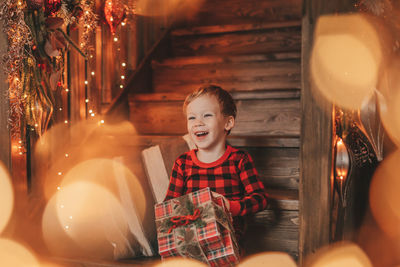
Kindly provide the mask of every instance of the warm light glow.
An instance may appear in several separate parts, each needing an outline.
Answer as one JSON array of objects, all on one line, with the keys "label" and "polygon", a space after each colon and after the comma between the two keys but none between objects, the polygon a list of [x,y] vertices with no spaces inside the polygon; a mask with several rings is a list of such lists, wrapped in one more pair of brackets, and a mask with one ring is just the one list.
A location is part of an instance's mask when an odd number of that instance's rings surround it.
[{"label": "warm light glow", "polygon": [[313,255],[311,257],[308,264],[305,266],[310,267],[372,267],[372,263],[370,261],[368,257],[365,253],[360,247],[355,244],[351,243],[336,243],[334,245],[320,249]]},{"label": "warm light glow", "polygon": [[400,210],[398,206],[400,202],[400,181],[399,177],[400,167],[400,150],[396,150],[396,151],[387,156],[380,164],[374,173],[370,187],[370,205],[373,216],[381,229],[391,238],[399,240],[400,238]]},{"label": "warm light glow", "polygon": [[187,258],[171,257],[173,258],[168,258],[162,261],[157,264],[153,265],[155,267],[204,267],[209,266],[203,263],[192,259]]},{"label": "warm light glow", "polygon": [[245,258],[242,262],[239,263],[238,267],[255,267],[259,266],[278,267],[297,267],[297,265],[291,256],[286,253],[280,252],[267,252],[258,254]]},{"label": "warm light glow", "polygon": [[9,220],[11,216],[14,204],[14,193],[13,189],[8,172],[7,168],[0,162],[0,235],[8,223]]},{"label": "warm light glow", "polygon": [[376,31],[370,18],[365,15],[357,13],[355,14],[337,15],[339,14],[320,16],[317,22],[311,59],[311,72],[315,87],[326,99],[341,107],[352,109],[360,108],[363,102],[371,97],[377,85],[379,69],[382,61],[382,51],[380,39]]},{"label": "warm light glow", "polygon": [[87,112],[92,113],[94,111],[91,109]]},{"label": "warm light glow", "polygon": [[121,90],[123,88],[125,87],[122,85],[120,85]]},{"label": "warm light glow", "polygon": [[85,102],[88,103],[89,101],[89,99],[85,99]]},{"label": "warm light glow", "polygon": [[118,40],[117,36],[116,38],[115,36],[113,40],[115,41],[113,42],[115,42],[119,41]]},{"label": "warm light glow", "polygon": [[82,256],[110,259],[114,258],[114,246],[120,250],[128,250],[129,243],[126,243],[129,229],[127,221],[128,216],[117,198],[106,188],[95,183],[84,181],[76,181],[63,187],[63,190],[59,191],[51,198],[44,211],[42,227],[45,241],[49,249],[56,255],[73,255],[77,253]]},{"label": "warm light glow", "polygon": [[91,116],[94,117],[96,115],[93,113],[91,113]]},{"label": "warm light glow", "polygon": [[335,164],[336,176],[341,180],[347,179],[346,178],[348,173],[350,162],[350,158],[346,147],[344,143],[341,138],[337,137],[336,146],[336,156],[335,154],[336,159]]},{"label": "warm light glow", "polygon": [[68,120],[65,120],[64,123],[67,124],[68,124]]},{"label": "warm light glow", "polygon": [[69,157],[69,154],[66,153],[65,156],[66,158]]},{"label": "warm light glow", "polygon": [[93,72],[92,70],[91,75],[94,76],[95,74],[94,70]]},{"label": "warm light glow", "polygon": [[126,63],[124,62],[120,64],[123,66],[121,67],[126,67]]},{"label": "warm light glow", "polygon": [[64,90],[67,92],[69,92],[69,89],[67,88]]},{"label": "warm light glow", "polygon": [[122,74],[121,79],[125,79],[125,76],[123,75]]},{"label": "warm light glow", "polygon": [[84,81],[85,85],[89,84],[88,83],[88,81]]},{"label": "warm light glow", "polygon": [[40,267],[39,263],[35,256],[26,248],[20,244],[12,240],[1,238],[0,241],[0,266],[19,266]]},{"label": "warm light glow", "polygon": [[382,76],[380,80],[379,88],[379,92],[377,92],[381,121],[387,133],[392,141],[400,148],[400,82],[399,67],[400,69],[400,57],[393,57],[391,62],[383,72]]}]

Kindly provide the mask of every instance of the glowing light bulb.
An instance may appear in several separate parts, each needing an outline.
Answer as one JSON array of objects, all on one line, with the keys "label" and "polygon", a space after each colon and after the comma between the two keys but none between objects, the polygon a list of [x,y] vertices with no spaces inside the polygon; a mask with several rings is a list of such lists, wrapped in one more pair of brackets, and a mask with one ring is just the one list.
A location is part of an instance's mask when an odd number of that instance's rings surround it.
[{"label": "glowing light bulb", "polygon": [[69,155],[67,152],[65,155],[66,158],[70,156]]},{"label": "glowing light bulb", "polygon": [[85,83],[86,86],[88,83],[88,81],[83,82]]},{"label": "glowing light bulb", "polygon": [[126,63],[124,62],[120,64],[124,67],[126,67]]},{"label": "glowing light bulb", "polygon": [[121,79],[125,79],[125,76],[123,75],[122,74]]},{"label": "glowing light bulb", "polygon": [[64,123],[67,124],[68,124],[68,120],[65,120]]},{"label": "glowing light bulb", "polygon": [[103,120],[101,120],[100,123],[104,124],[105,121]]},{"label": "glowing light bulb", "polygon": [[94,117],[96,115],[93,113],[91,113],[91,116]]},{"label": "glowing light bulb", "polygon": [[114,37],[114,42],[117,42],[118,40],[118,38],[116,37]]},{"label": "glowing light bulb", "polygon": [[69,89],[67,88],[64,90],[67,92],[69,92]]},{"label": "glowing light bulb", "polygon": [[58,175],[62,175],[62,172],[58,172]]},{"label": "glowing light bulb", "polygon": [[91,75],[94,76],[95,74],[94,70],[93,72],[92,70]]},{"label": "glowing light bulb", "polygon": [[121,22],[121,25],[124,26],[126,25],[126,22]]},{"label": "glowing light bulb", "polygon": [[120,85],[121,90],[124,86],[122,85]]},{"label": "glowing light bulb", "polygon": [[59,110],[62,111],[62,108],[60,106]]},{"label": "glowing light bulb", "polygon": [[89,99],[85,99],[85,102],[88,103],[89,101]]}]

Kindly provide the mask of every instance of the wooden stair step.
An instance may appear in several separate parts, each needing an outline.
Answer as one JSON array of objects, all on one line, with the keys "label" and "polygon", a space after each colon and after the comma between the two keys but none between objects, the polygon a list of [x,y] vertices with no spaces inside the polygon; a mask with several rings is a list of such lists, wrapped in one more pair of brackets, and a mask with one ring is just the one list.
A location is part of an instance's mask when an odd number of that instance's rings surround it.
[{"label": "wooden stair step", "polygon": [[246,150],[252,157],[260,177],[264,184],[267,188],[280,189],[297,190],[299,183],[299,148],[277,147],[236,147]]},{"label": "wooden stair step", "polygon": [[153,88],[154,92],[175,92],[177,91],[187,93],[204,84],[211,83],[217,84],[230,91],[244,91],[274,89],[286,89],[301,88],[301,68],[300,59],[286,59],[288,60],[270,61],[230,62],[183,65],[171,65],[153,64]]},{"label": "wooden stair step", "polygon": [[[276,148],[298,148],[300,144],[299,136],[267,136],[269,137],[261,136],[236,136],[228,135],[228,141],[232,146],[239,147],[243,147]],[[122,144],[122,141],[125,146],[132,147],[139,147],[145,148],[162,143],[163,143],[175,138],[181,138],[183,135],[145,135],[119,134],[117,135],[110,135],[102,136],[104,143],[107,143],[111,147],[117,146]]]},{"label": "wooden stair step", "polygon": [[235,55],[225,55],[221,56],[217,55],[209,55],[186,57],[178,57],[166,58],[160,61],[153,60],[152,63],[153,67],[162,66],[166,66],[175,68],[178,67],[183,67],[189,65],[209,64],[228,63],[254,62],[276,61],[280,60],[293,59],[300,59],[301,55],[300,51],[294,51],[290,52],[277,52],[266,54]]},{"label": "wooden stair step", "polygon": [[301,27],[301,20],[295,20],[293,21],[283,21],[263,23],[234,24],[219,25],[203,26],[197,26],[189,28],[181,28],[173,30],[171,33],[172,36],[177,37],[192,35],[200,35],[213,34],[230,33],[250,31],[258,31],[263,30],[283,28],[292,27]]},{"label": "wooden stair step", "polygon": [[270,199],[267,208],[267,210],[279,210],[298,211],[299,209],[299,195],[298,190],[292,190],[272,189],[267,187],[266,190]]},{"label": "wooden stair step", "polygon": [[[300,101],[297,99],[248,99],[244,100],[237,100],[236,104],[238,109],[237,125],[233,130],[231,134],[245,136],[249,135],[256,136],[262,135],[265,136],[299,136],[300,130]],[[186,124],[182,109],[183,101],[135,101],[135,98],[129,97],[130,115],[130,120],[134,125],[140,134],[153,134],[158,135],[166,134],[177,135],[186,133]]]},{"label": "wooden stair step", "polygon": [[[300,95],[299,89],[278,89],[280,90],[246,91],[230,91],[230,93],[235,100],[241,100],[264,99],[299,99]],[[181,101],[183,102],[188,94],[179,92],[165,92],[163,93],[152,93],[130,94],[129,97],[130,101],[147,102],[172,102]]]},{"label": "wooden stair step", "polygon": [[282,251],[288,253],[297,260],[298,254],[299,217],[299,211],[290,211],[268,210],[268,209],[258,213],[255,215],[250,217],[245,238],[245,243],[246,253],[250,254],[268,251]]},{"label": "wooden stair step", "polygon": [[260,30],[243,31],[208,34],[193,35],[175,36],[171,36],[171,44],[173,55],[178,56],[208,55],[245,54],[259,54],[275,52],[292,51],[300,51],[301,47],[301,26],[299,25],[278,28],[271,28]]},{"label": "wooden stair step", "polygon": [[288,253],[296,259],[298,255],[299,214],[298,192],[295,190],[281,190],[277,191],[267,189],[270,197],[269,204],[266,210],[257,213],[249,218],[247,230],[245,238],[245,244],[246,252],[251,254],[254,253],[266,251],[283,251]]},{"label": "wooden stair step", "polygon": [[200,8],[198,12],[194,16],[189,18],[188,21],[191,25],[214,25],[230,23],[242,24],[257,21],[276,21],[301,19],[302,11],[302,0],[288,0],[284,1],[278,0],[261,1],[257,0],[213,0],[211,1],[206,1]]}]

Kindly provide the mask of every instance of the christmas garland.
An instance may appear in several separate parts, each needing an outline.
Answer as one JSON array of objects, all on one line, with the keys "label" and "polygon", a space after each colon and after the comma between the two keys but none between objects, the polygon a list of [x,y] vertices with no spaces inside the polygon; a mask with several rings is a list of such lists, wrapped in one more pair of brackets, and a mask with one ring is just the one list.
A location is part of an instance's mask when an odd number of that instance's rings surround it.
[{"label": "christmas garland", "polygon": [[[55,103],[54,93],[64,88],[64,54],[71,46],[75,49],[85,58],[89,50],[90,37],[95,29],[97,21],[97,15],[93,12],[94,0],[4,0],[0,5],[0,18],[3,22],[3,30],[7,37],[8,45],[7,51],[3,56],[4,66],[9,86],[9,92],[10,112],[9,116],[11,132],[14,138],[23,138],[26,127],[31,126],[40,135],[46,130],[52,117]],[[72,29],[76,28],[81,24],[82,30],[80,45],[75,44],[64,31],[68,25]]]}]

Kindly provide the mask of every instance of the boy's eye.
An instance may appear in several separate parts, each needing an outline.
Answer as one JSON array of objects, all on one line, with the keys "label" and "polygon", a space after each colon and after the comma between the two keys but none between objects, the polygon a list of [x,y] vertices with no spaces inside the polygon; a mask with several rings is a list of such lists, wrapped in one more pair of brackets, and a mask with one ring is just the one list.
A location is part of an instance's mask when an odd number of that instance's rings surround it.
[{"label": "boy's eye", "polygon": [[205,114],[204,117],[211,117],[213,115],[211,114]]},{"label": "boy's eye", "polygon": [[190,116],[189,118],[188,116],[188,120],[194,120],[196,118],[194,116]]}]

